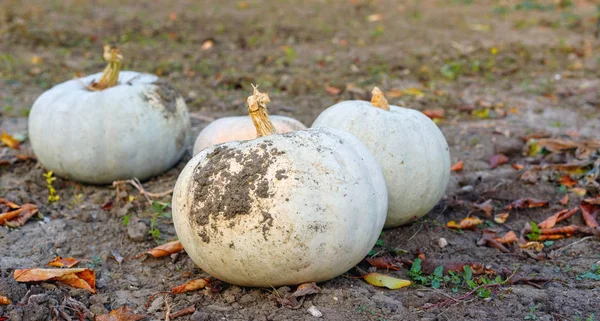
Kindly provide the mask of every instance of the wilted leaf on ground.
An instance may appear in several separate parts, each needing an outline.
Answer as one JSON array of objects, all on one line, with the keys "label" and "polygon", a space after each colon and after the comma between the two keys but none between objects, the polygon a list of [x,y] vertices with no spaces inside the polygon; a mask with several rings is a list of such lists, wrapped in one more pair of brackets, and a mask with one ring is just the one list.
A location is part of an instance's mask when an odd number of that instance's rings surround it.
[{"label": "wilted leaf on ground", "polygon": [[445,110],[441,108],[437,108],[435,109],[427,109],[422,111],[423,114],[432,119],[443,119],[445,116]]},{"label": "wilted leaf on ground", "polygon": [[532,241],[520,244],[519,243],[519,248],[524,249],[534,250],[538,252],[543,250],[544,246],[544,244],[536,241]]},{"label": "wilted leaf on ground", "polygon": [[451,171],[462,171],[464,168],[464,163],[463,161],[459,161],[457,162],[451,166]]},{"label": "wilted leaf on ground", "polygon": [[511,230],[512,231],[507,232],[504,236],[495,238],[495,240],[502,244],[508,244],[518,242],[518,238],[515,232]]},{"label": "wilted leaf on ground", "polygon": [[0,295],[0,305],[6,305],[11,304],[11,300],[8,297]]},{"label": "wilted leaf on ground", "polygon": [[65,267],[70,268],[76,265],[79,261],[71,257],[67,258],[62,258],[58,255],[54,260],[48,263],[49,266],[58,267]]},{"label": "wilted leaf on ground", "polygon": [[595,198],[587,198],[583,200],[584,202],[589,204],[600,205],[600,196],[599,196]]},{"label": "wilted leaf on ground", "polygon": [[538,176],[535,171],[531,170],[527,170],[529,171],[526,171],[521,175],[520,180],[530,184],[533,184],[537,182],[538,180]]},{"label": "wilted leaf on ground", "polygon": [[520,170],[524,168],[524,165],[516,163],[513,163],[511,166],[516,170]]},{"label": "wilted leaf on ground", "polygon": [[477,225],[481,224],[484,222],[482,220],[476,217],[468,217],[461,220],[458,224],[454,221],[450,221],[446,224],[448,228],[459,229],[476,229]]},{"label": "wilted leaf on ground", "polygon": [[342,90],[339,88],[328,85],[325,85],[324,90],[325,88],[325,91],[332,95],[338,95],[340,94]]},{"label": "wilted leaf on ground", "polygon": [[363,276],[364,280],[368,283],[375,286],[381,287],[385,287],[391,289],[399,289],[411,285],[410,281],[397,278],[377,273],[370,273]]},{"label": "wilted leaf on ground", "polygon": [[567,194],[565,194],[565,196],[559,200],[559,203],[562,205],[567,205],[569,201],[569,195]]},{"label": "wilted leaf on ground", "polygon": [[18,209],[20,206],[7,200],[8,199],[0,198],[0,204],[5,205],[11,209]]},{"label": "wilted leaf on ground", "polygon": [[20,148],[20,142],[7,133],[3,131],[0,137],[0,141],[5,145],[11,148],[12,149],[19,150]]},{"label": "wilted leaf on ground", "polygon": [[520,209],[532,208],[539,207],[543,207],[548,205],[548,201],[545,201],[532,198],[523,198],[518,200],[517,200],[509,204],[504,207],[505,210]]},{"label": "wilted leaf on ground", "polygon": [[547,219],[542,222],[538,224],[538,228],[543,229],[551,228],[553,227],[559,222],[569,218],[574,215],[578,210],[579,212],[579,208],[575,208],[571,210],[565,209],[560,211],[547,218]]},{"label": "wilted leaf on ground", "polygon": [[493,169],[508,162],[510,160],[509,159],[506,155],[502,154],[495,154],[489,158],[489,163],[492,169]]},{"label": "wilted leaf on ground", "polygon": [[197,279],[189,281],[179,286],[174,287],[170,290],[172,294],[177,294],[186,292],[193,291],[205,288],[210,282],[206,279],[202,278],[201,279]]},{"label": "wilted leaf on ground", "polygon": [[420,89],[413,87],[402,90],[404,91],[402,92],[407,95],[412,96],[419,98],[423,97],[424,95],[423,91],[420,90]]},{"label": "wilted leaf on ground", "polygon": [[390,258],[386,257],[379,257],[375,258],[369,258],[365,260],[374,267],[384,269],[399,270],[399,267],[395,265],[391,262]]},{"label": "wilted leaf on ground", "polygon": [[180,252],[184,250],[183,246],[181,245],[180,241],[174,241],[159,246],[152,249],[140,255],[147,254],[148,254],[156,258],[167,256],[171,254]]},{"label": "wilted leaf on ground", "polygon": [[[38,213],[38,209],[36,205],[30,204],[23,204],[20,208],[4,213],[0,214],[0,226],[5,225],[12,227],[18,227],[23,225],[33,216]],[[13,208],[11,205],[15,205],[14,203],[10,203],[9,207]]]},{"label": "wilted leaf on ground", "polygon": [[585,188],[575,187],[570,190],[570,191],[581,197],[583,197],[587,194],[587,190]]},{"label": "wilted leaf on ground", "polygon": [[494,210],[494,208],[492,204],[492,199],[488,199],[488,200],[480,204],[473,204],[473,207],[483,212],[484,212],[485,216],[487,217],[491,217]]},{"label": "wilted leaf on ground", "polygon": [[538,145],[543,147],[549,151],[555,153],[561,153],[567,151],[571,149],[576,149],[580,144],[572,140],[564,139],[553,139],[547,138],[549,139],[540,139],[536,141]]},{"label": "wilted leaf on ground", "polygon": [[563,185],[568,188],[571,188],[577,185],[577,181],[573,180],[569,175],[564,175],[562,176],[561,176],[559,181],[561,185]]},{"label": "wilted leaf on ground", "polygon": [[509,213],[507,212],[503,212],[505,213],[500,213],[495,215],[494,217],[494,221],[499,224],[504,224],[509,216]]},{"label": "wilted leaf on ground", "polygon": [[18,282],[32,282],[55,281],[70,285],[77,288],[86,289],[92,293],[96,293],[95,286],[95,276],[93,270],[82,268],[60,269],[42,269],[32,268],[30,269],[19,269],[15,270],[13,275],[15,280]]},{"label": "wilted leaf on ground", "polygon": [[592,227],[597,227],[599,226],[598,222],[596,218],[598,214],[600,211],[600,205],[592,204],[582,201],[579,205],[580,209],[581,209],[584,220],[585,221],[587,226]]},{"label": "wilted leaf on ground", "polygon": [[315,282],[310,282],[308,283],[304,283],[298,286],[297,290],[291,295],[294,297],[302,297],[311,294],[315,294],[320,292],[321,288],[317,286]]},{"label": "wilted leaf on ground", "polygon": [[503,252],[504,253],[508,253],[509,251],[503,244],[498,241],[496,236],[496,232],[492,230],[487,229],[482,231],[482,234],[480,239],[478,240],[477,245],[486,245],[499,250]]},{"label": "wilted leaf on ground", "polygon": [[100,315],[96,317],[95,321],[136,321],[141,320],[145,318],[145,316],[135,314],[129,309],[125,306],[123,306],[115,310],[111,310],[109,314]]}]

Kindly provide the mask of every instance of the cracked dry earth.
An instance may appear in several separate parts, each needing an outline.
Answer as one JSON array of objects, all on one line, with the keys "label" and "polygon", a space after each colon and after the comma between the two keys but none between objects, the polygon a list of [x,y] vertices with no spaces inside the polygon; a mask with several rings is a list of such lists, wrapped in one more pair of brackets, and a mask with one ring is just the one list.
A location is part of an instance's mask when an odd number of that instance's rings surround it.
[{"label": "cracked dry earth", "polygon": [[[374,84],[386,91],[390,103],[422,110],[442,107],[446,116],[438,123],[450,145],[452,161],[464,160],[464,171],[453,173],[446,195],[428,215],[408,225],[384,231],[377,251],[394,248],[401,258],[414,259],[418,251],[435,261],[481,262],[496,270],[519,268],[519,274],[555,280],[533,285],[519,284],[494,288],[487,300],[474,296],[442,306],[430,306],[468,293],[462,288],[457,295],[448,287],[413,286],[397,290],[378,289],[355,277],[357,270],[320,284],[321,292],[307,297],[298,310],[281,305],[276,298],[295,290],[295,286],[272,289],[245,288],[221,283],[209,289],[175,295],[159,295],[145,308],[151,295],[197,278],[208,277],[183,252],[162,258],[132,258],[158,244],[149,233],[155,212],[138,190],[128,187],[117,192],[113,187],[84,185],[58,178],[54,185],[61,199],[49,204],[43,168],[33,160],[12,162],[17,152],[1,146],[10,164],[0,166],[0,196],[18,204],[36,203],[42,216],[16,229],[0,227],[0,292],[15,303],[0,306],[0,320],[67,320],[57,309],[76,320],[76,309],[86,321],[124,305],[152,320],[164,320],[168,306],[174,312],[194,305],[196,312],[175,320],[316,320],[308,309],[315,305],[324,320],[522,320],[527,317],[539,320],[591,320],[600,319],[600,281],[581,277],[600,261],[600,239],[578,236],[558,240],[543,250],[543,259],[531,257],[515,248],[508,253],[477,244],[481,231],[457,232],[445,227],[449,220],[459,221],[470,213],[485,218],[457,201],[481,203],[491,198],[497,210],[522,196],[550,201],[549,207],[514,210],[505,224],[486,223],[501,232],[520,229],[528,221],[540,222],[564,207],[557,201],[564,196],[553,173],[541,173],[535,185],[523,182],[511,163],[528,163],[520,136],[542,131],[555,138],[575,131],[582,137],[597,138],[600,125],[600,43],[594,38],[595,10],[593,1],[577,1],[565,8],[535,7],[525,10],[519,1],[303,1],[248,1],[217,3],[206,1],[180,1],[173,5],[110,0],[90,3],[71,1],[59,2],[33,1],[10,1],[0,4],[0,121],[0,129],[11,134],[26,133],[26,114],[36,97],[53,85],[77,74],[90,74],[104,68],[99,55],[103,41],[117,41],[125,57],[125,68],[161,75],[183,94],[192,115],[193,135],[207,125],[206,119],[245,113],[244,100],[254,82],[271,95],[270,113],[293,116],[309,126],[323,109],[342,99],[367,99]],[[79,266],[94,269],[97,280],[97,294],[51,282],[32,284],[16,283],[11,275],[15,269],[42,267],[57,256],[78,258]],[[175,168],[144,183],[148,191],[159,192],[172,188],[182,168],[191,156],[191,150]],[[160,243],[177,237],[168,215],[156,218]],[[487,159],[498,152],[509,156],[510,163],[491,169]],[[380,272],[407,279],[407,268]],[[569,207],[575,207],[581,198],[571,192]],[[580,215],[568,219],[570,224],[584,224]],[[112,256],[117,253],[126,258],[120,265]],[[19,153],[31,153],[27,140]],[[449,245],[440,249],[439,238],[445,238]],[[362,261],[358,268],[368,270],[369,264]],[[555,1],[532,1],[550,6]],[[169,196],[155,199],[169,203]],[[200,49],[210,40],[210,49]]]}]

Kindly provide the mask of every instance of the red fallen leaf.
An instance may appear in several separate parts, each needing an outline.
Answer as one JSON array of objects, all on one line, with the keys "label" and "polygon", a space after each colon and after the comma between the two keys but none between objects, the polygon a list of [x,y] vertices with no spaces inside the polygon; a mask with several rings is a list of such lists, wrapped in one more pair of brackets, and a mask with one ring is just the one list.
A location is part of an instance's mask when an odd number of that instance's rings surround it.
[{"label": "red fallen leaf", "polygon": [[473,207],[483,212],[484,212],[486,217],[491,217],[493,212],[494,208],[492,204],[492,199],[488,199],[488,200],[480,204],[474,204]]},{"label": "red fallen leaf", "polygon": [[445,116],[445,110],[441,108],[437,108],[435,109],[431,109],[423,110],[422,113],[432,119],[443,119]]},{"label": "red fallen leaf", "polygon": [[569,195],[567,194],[566,193],[564,197],[560,199],[559,203],[562,205],[567,205],[569,201]]},{"label": "red fallen leaf", "polygon": [[513,163],[511,166],[516,170],[520,170],[524,168],[524,165],[516,163]]},{"label": "red fallen leaf", "polygon": [[545,229],[554,227],[558,222],[565,220],[569,218],[579,211],[579,208],[575,208],[571,210],[565,209],[560,211],[549,217],[545,220],[537,225],[541,229]]},{"label": "red fallen leaf", "polygon": [[464,163],[463,161],[459,161],[457,162],[451,166],[451,171],[462,171],[464,167]]},{"label": "red fallen leaf", "polygon": [[184,250],[183,246],[181,245],[180,241],[174,241],[159,246],[152,249],[146,252],[141,254],[137,257],[141,256],[145,254],[148,254],[156,258],[167,256],[171,254],[180,252]]},{"label": "red fallen leaf", "polygon": [[93,270],[82,268],[60,269],[42,269],[33,268],[29,269],[18,269],[14,271],[13,277],[18,282],[31,282],[54,281],[60,282],[77,288],[86,289],[92,293],[96,293],[95,286],[95,276]]},{"label": "red fallen leaf", "polygon": [[580,209],[581,209],[584,220],[585,221],[587,226],[592,227],[598,227],[599,225],[596,219],[596,217],[600,211],[600,206],[599,206],[582,201],[579,205]]},{"label": "red fallen leaf", "polygon": [[341,93],[341,89],[336,87],[328,86],[330,85],[325,85],[325,91],[332,95],[339,95]]},{"label": "red fallen leaf", "polygon": [[511,230],[512,231],[507,232],[504,236],[500,237],[494,238],[495,240],[502,244],[506,244],[518,242],[518,238],[515,232]]},{"label": "red fallen leaf", "polygon": [[509,160],[509,158],[503,154],[495,154],[489,158],[489,162],[492,169],[493,169],[508,162]]},{"label": "red fallen leaf", "polygon": [[391,262],[390,258],[386,257],[379,257],[375,258],[371,258],[365,260],[373,266],[379,268],[384,269],[399,270],[399,268]]},{"label": "red fallen leaf", "polygon": [[566,175],[562,175],[564,176],[561,176],[559,182],[563,185],[568,188],[571,188],[577,185],[577,181],[573,180],[570,176]]},{"label": "red fallen leaf", "polygon": [[7,297],[5,296],[1,296],[0,294],[0,305],[7,305],[12,303],[10,299]]},{"label": "red fallen leaf", "polygon": [[12,149],[19,150],[20,148],[20,142],[15,139],[10,135],[7,133],[3,131],[0,137],[0,141],[4,144]]},{"label": "red fallen leaf", "polygon": [[204,288],[210,283],[208,279],[200,278],[202,279],[197,279],[189,281],[184,284],[172,288],[171,291],[172,294],[178,294],[186,292],[198,290]]},{"label": "red fallen leaf", "polygon": [[139,315],[135,314],[129,309],[125,306],[123,306],[115,310],[110,311],[110,313],[96,316],[95,321],[137,321],[145,318],[146,316]]},{"label": "red fallen leaf", "polygon": [[67,258],[62,258],[58,255],[54,260],[48,263],[49,266],[58,267],[65,267],[70,268],[76,265],[79,261],[71,257]]},{"label": "red fallen leaf", "polygon": [[0,214],[0,226],[5,225],[13,227],[18,227],[23,225],[33,216],[38,213],[38,209],[36,205],[30,204],[24,204],[19,208],[15,210]]},{"label": "red fallen leaf", "polygon": [[108,201],[108,202],[103,205],[102,205],[101,209],[105,211],[110,211],[112,209],[113,203],[112,201]]},{"label": "red fallen leaf", "polygon": [[482,220],[476,217],[467,217],[460,221],[460,223],[456,223],[455,221],[450,221],[446,224],[448,228],[459,229],[476,229],[477,225],[481,224],[484,222]]},{"label": "red fallen leaf", "polygon": [[599,196],[595,198],[587,198],[583,200],[584,202],[589,204],[600,205],[600,196]]},{"label": "red fallen leaf", "polygon": [[548,205],[548,201],[545,201],[532,198],[524,198],[517,200],[509,204],[504,207],[504,210],[521,209],[539,207],[543,207]]}]

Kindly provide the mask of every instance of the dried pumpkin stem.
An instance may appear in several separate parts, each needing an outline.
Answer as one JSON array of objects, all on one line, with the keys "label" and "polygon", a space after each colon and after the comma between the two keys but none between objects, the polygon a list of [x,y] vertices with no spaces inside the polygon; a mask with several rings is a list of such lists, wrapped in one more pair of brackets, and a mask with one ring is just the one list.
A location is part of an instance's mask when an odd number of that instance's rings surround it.
[{"label": "dried pumpkin stem", "polygon": [[388,111],[390,110],[389,104],[385,97],[383,93],[378,87],[374,87],[372,94],[371,104],[375,107]]},{"label": "dried pumpkin stem", "polygon": [[268,94],[264,93],[260,93],[255,85],[252,85],[254,89],[253,95],[248,97],[247,101],[248,107],[248,111],[251,118],[257,131],[258,137],[268,136],[269,135],[276,134],[276,130],[274,126],[268,116],[267,109],[267,105],[270,101]]},{"label": "dried pumpkin stem", "polygon": [[99,91],[118,85],[119,74],[123,57],[120,53],[118,48],[105,45],[104,50],[103,58],[109,63],[104,70],[99,81],[93,81],[88,87],[89,90],[95,91]]}]

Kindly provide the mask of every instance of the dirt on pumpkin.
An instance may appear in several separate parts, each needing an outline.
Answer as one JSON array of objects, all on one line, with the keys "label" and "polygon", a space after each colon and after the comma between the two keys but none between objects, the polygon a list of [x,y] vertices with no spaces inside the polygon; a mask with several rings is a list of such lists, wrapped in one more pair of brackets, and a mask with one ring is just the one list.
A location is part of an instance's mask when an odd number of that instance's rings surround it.
[{"label": "dirt on pumpkin", "polygon": [[[425,259],[438,262],[481,263],[497,272],[506,269],[534,281],[470,287],[463,278],[458,286],[425,275],[425,285],[419,284],[419,273],[409,265],[378,272],[416,281],[414,285],[397,290],[374,287],[356,276],[373,268],[365,261],[344,275],[320,284],[321,292],[307,296],[299,308],[280,303],[295,287],[268,289],[245,288],[212,281],[211,288],[174,295],[160,294],[146,306],[151,296],[197,278],[209,278],[183,252],[159,258],[133,257],[176,237],[170,216],[170,196],[155,198],[154,206],[133,187],[89,186],[59,178],[52,183],[60,200],[51,202],[42,164],[16,157],[32,153],[26,138],[18,151],[0,146],[0,197],[18,204],[37,204],[40,215],[18,228],[0,227],[0,294],[14,303],[0,306],[0,320],[88,320],[124,305],[151,320],[165,320],[166,315],[193,306],[195,311],[174,320],[313,320],[317,310],[327,320],[600,320],[600,238],[581,235],[546,242],[541,253],[510,246],[508,253],[477,243],[484,228],[518,233],[527,222],[540,222],[562,209],[576,207],[583,196],[559,183],[556,171],[540,171],[522,181],[522,173],[542,160],[554,164],[573,160],[564,155],[529,156],[522,136],[543,132],[550,136],[571,139],[600,138],[600,42],[595,36],[599,9],[593,0],[553,1],[518,0],[496,1],[402,1],[380,0],[327,1],[184,1],[170,2],[9,0],[0,3],[0,129],[20,139],[27,131],[27,115],[37,96],[54,85],[72,78],[101,71],[105,67],[100,54],[105,41],[119,45],[125,69],[156,74],[169,81],[184,97],[191,113],[194,136],[213,118],[244,114],[252,82],[271,95],[270,114],[291,115],[309,126],[323,109],[341,100],[369,99],[372,86],[381,87],[390,103],[444,115],[439,124],[451,148],[452,162],[464,161],[464,169],[453,173],[445,196],[428,215],[406,226],[385,230],[372,254],[385,255],[396,262],[414,260],[420,252]],[[13,281],[14,269],[43,268],[57,256],[78,258],[79,266],[95,270],[97,295],[54,282],[27,284]],[[525,196],[550,201],[547,207],[511,210],[506,223],[500,224],[468,205],[492,200],[495,215],[506,205]],[[175,168],[142,184],[150,192],[162,192],[173,188],[178,175],[191,156],[191,149]],[[476,230],[455,230],[445,227],[450,220],[459,221],[469,215],[478,216],[486,222]],[[492,169],[488,157],[502,152],[510,162]],[[580,213],[566,223],[585,225]],[[591,186],[578,186],[589,189],[587,198],[598,194]],[[485,276],[480,282],[494,282],[495,276]],[[526,168],[518,171],[511,164],[524,164]],[[567,206],[558,202],[569,194]]]}]

